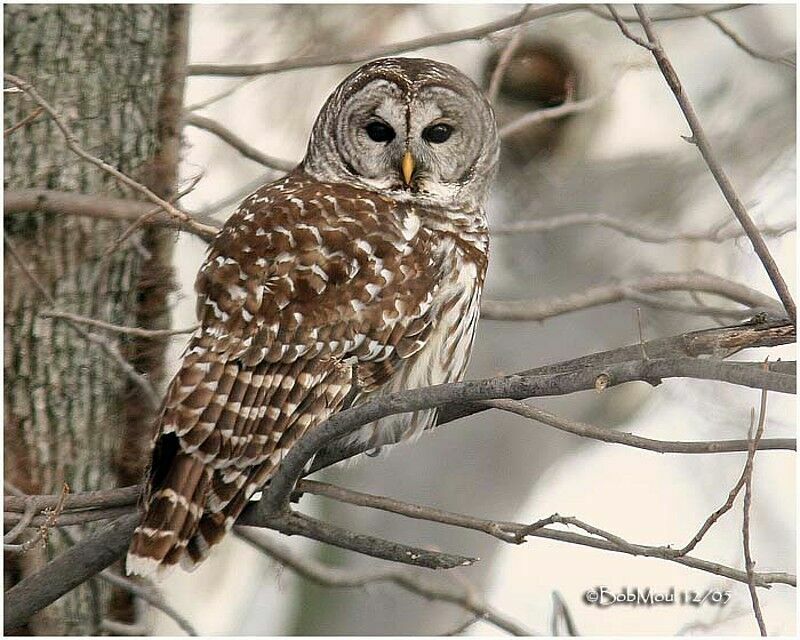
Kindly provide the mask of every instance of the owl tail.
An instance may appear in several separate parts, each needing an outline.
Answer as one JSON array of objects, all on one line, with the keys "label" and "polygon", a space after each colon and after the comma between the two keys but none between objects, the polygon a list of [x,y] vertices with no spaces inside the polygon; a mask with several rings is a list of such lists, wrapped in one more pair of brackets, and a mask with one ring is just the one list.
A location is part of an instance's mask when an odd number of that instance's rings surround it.
[{"label": "owl tail", "polygon": [[196,533],[210,483],[210,472],[200,460],[179,452],[175,457],[165,477],[155,484],[159,487],[147,499],[146,511],[134,533],[126,561],[126,570],[129,575],[151,576],[179,562],[189,541]]}]

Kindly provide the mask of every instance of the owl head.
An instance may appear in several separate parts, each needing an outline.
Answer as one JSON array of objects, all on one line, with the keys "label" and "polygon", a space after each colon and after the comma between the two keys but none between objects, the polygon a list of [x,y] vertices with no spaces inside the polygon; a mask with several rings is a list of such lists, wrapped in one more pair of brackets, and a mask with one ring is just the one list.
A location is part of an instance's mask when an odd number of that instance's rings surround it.
[{"label": "owl head", "polygon": [[462,210],[478,209],[484,202],[498,163],[499,138],[492,108],[478,87],[455,67],[426,59],[410,58],[386,58],[367,63],[346,78],[326,101],[313,127],[303,167],[307,173],[322,181],[355,184],[403,201],[417,200],[426,204]]}]

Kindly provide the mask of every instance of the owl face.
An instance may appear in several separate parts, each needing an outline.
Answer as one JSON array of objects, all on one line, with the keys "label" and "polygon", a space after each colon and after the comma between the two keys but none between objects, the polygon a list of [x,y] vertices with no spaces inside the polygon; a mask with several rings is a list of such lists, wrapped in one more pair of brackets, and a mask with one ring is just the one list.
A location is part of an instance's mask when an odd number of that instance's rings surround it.
[{"label": "owl face", "polygon": [[496,124],[491,108],[479,89],[465,76],[452,66],[423,59],[389,58],[368,63],[346,78],[326,102],[314,126],[304,166],[307,172],[321,180],[353,183],[382,192],[399,200],[416,200],[449,208],[472,209],[482,205],[496,169],[499,146]]}]

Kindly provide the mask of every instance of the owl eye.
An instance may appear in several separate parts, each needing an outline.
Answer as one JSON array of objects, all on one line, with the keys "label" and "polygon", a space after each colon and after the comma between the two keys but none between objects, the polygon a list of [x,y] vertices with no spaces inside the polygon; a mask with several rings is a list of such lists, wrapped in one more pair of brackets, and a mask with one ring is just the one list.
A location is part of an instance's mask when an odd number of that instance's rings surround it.
[{"label": "owl eye", "polygon": [[376,142],[391,142],[396,136],[394,129],[390,126],[380,121],[374,121],[367,124],[365,128],[366,132],[370,139]]},{"label": "owl eye", "polygon": [[446,124],[441,123],[432,125],[424,129],[422,133],[422,138],[428,142],[436,144],[443,143],[449,139],[453,131],[453,126]]}]

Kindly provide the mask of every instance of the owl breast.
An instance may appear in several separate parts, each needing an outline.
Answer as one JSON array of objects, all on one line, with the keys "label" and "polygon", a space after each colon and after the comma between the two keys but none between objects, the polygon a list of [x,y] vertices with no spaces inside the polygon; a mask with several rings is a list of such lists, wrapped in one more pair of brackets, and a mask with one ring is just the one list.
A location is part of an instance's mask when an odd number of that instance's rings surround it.
[{"label": "owl breast", "polygon": [[[447,239],[440,248],[448,256],[443,265],[442,277],[434,292],[431,304],[432,316],[436,319],[424,347],[406,361],[384,385],[357,395],[353,404],[360,404],[381,394],[420,388],[462,380],[469,362],[480,311],[480,298],[485,272],[485,255],[475,261],[475,247],[464,248],[461,244]],[[362,428],[347,440],[366,443],[372,448],[415,438],[435,423],[436,410],[432,409],[386,417]]]}]

